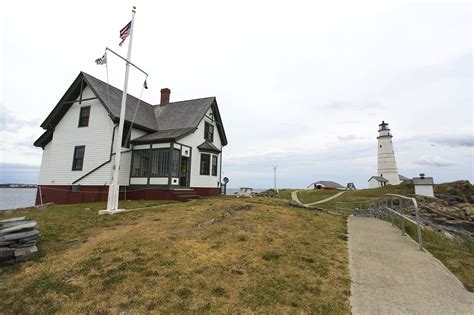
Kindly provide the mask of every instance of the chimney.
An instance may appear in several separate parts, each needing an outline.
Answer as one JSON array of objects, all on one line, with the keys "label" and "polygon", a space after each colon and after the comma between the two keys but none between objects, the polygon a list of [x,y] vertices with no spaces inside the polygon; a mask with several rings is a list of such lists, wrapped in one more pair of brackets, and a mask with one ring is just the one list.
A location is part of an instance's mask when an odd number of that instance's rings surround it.
[{"label": "chimney", "polygon": [[163,88],[162,90],[161,88],[161,98],[160,105],[165,105],[169,103],[170,101],[170,96],[171,90],[167,88]]},{"label": "chimney", "polygon": [[421,173],[419,174],[421,179],[424,179],[425,178],[425,174],[423,173]]}]

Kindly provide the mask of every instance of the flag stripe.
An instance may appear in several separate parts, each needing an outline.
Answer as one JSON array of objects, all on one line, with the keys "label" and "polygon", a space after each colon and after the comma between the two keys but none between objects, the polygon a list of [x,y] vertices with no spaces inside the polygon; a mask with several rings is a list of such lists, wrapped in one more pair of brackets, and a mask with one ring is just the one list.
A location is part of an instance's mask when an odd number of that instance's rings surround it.
[{"label": "flag stripe", "polygon": [[126,38],[130,35],[131,25],[132,21],[130,21],[127,25],[120,30],[120,37],[122,40],[119,44],[119,46],[123,46],[122,45]]}]

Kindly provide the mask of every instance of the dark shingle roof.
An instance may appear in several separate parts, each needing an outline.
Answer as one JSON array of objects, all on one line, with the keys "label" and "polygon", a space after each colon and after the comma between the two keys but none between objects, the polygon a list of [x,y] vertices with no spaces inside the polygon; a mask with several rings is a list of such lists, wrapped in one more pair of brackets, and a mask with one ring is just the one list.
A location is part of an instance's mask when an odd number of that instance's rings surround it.
[{"label": "dark shingle roof", "polygon": [[338,183],[331,181],[317,181],[310,185],[310,186],[315,185],[322,185],[328,188],[346,188]]},{"label": "dark shingle roof", "polygon": [[152,143],[167,142],[171,140],[176,140],[194,131],[194,128],[184,128],[180,129],[163,130],[148,134],[135,139],[130,142],[135,144],[144,143]]},{"label": "dark shingle roof", "polygon": [[380,182],[388,182],[388,180],[381,176],[373,176],[367,181],[369,181],[373,178]]},{"label": "dark shingle roof", "polygon": [[197,127],[202,118],[213,103],[215,99],[213,96],[208,98],[204,98],[184,101],[170,103],[165,105],[158,105],[153,107],[157,118],[158,130],[162,130],[182,128]]},{"label": "dark shingle roof", "polygon": [[207,140],[197,147],[200,151],[204,151],[215,152],[219,153],[222,151],[218,149],[218,148],[208,141]]},{"label": "dark shingle roof", "polygon": [[[109,84],[109,88],[106,83],[92,76],[83,72],[84,78],[91,88],[101,100],[106,108],[107,108],[114,118],[118,119],[120,116],[121,103],[123,91]],[[126,114],[125,116],[127,121],[132,121],[138,105],[139,107],[134,120],[134,126],[143,127],[150,130],[158,130],[157,123],[152,105],[131,95],[128,93],[127,98]]]}]

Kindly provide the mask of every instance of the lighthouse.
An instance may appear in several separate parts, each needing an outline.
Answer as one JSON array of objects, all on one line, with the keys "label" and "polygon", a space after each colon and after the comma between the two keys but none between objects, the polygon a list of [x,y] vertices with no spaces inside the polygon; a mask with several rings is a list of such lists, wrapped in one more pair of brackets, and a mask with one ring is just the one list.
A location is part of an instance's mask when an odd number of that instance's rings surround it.
[{"label": "lighthouse", "polygon": [[379,126],[379,134],[377,138],[378,140],[378,156],[377,175],[387,180],[386,184],[395,185],[400,184],[400,178],[397,167],[395,157],[393,145],[392,140],[393,137],[388,126],[388,124],[383,121]]}]

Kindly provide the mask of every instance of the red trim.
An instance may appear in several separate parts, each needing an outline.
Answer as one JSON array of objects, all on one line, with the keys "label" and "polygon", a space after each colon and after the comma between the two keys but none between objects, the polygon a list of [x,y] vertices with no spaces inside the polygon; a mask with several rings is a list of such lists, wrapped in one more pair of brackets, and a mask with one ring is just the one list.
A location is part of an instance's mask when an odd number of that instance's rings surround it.
[{"label": "red trim", "polygon": [[195,192],[201,196],[208,196],[219,195],[220,193],[220,188],[211,188],[195,187],[191,187]]},{"label": "red trim", "polygon": [[[39,192],[41,187],[42,197],[42,202],[45,203],[52,202],[56,204],[73,204],[91,202],[103,202],[107,201],[108,191],[109,186],[80,186],[80,192],[72,192],[70,185],[40,185],[37,189],[36,199],[35,204],[38,205],[41,203]],[[149,189],[145,188],[135,189],[127,189],[126,196],[126,200],[183,200],[179,195],[174,193],[173,190],[156,188]],[[193,189],[193,193],[202,196],[211,196],[220,194],[220,188],[205,188],[197,187]],[[120,193],[119,200],[124,200],[124,193]]]}]

